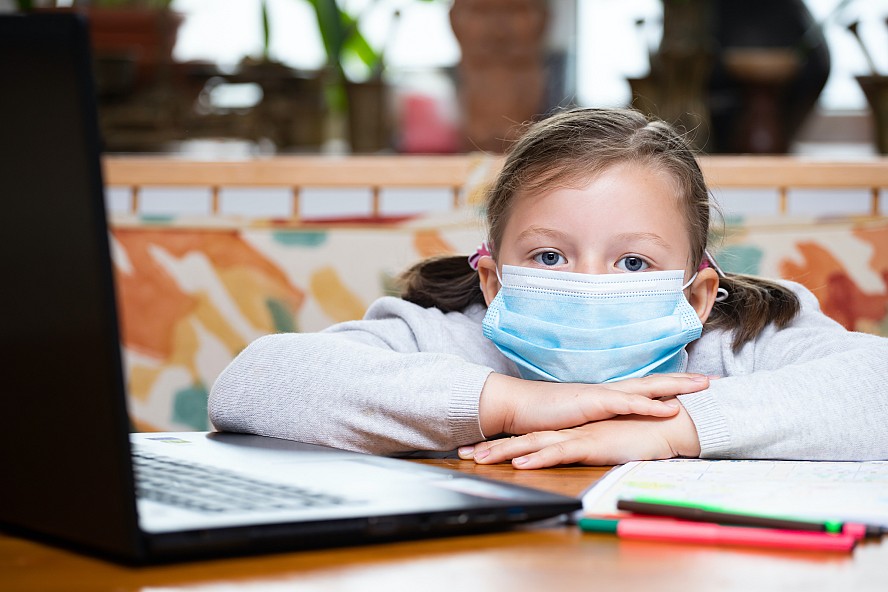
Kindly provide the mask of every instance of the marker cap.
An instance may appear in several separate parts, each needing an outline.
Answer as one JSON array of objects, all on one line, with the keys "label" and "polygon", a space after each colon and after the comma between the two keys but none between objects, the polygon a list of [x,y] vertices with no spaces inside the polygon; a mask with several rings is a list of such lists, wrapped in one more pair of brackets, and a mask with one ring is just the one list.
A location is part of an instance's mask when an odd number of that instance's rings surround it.
[{"label": "marker cap", "polygon": [[579,527],[584,531],[589,532],[612,533],[616,533],[619,520],[613,519],[591,518],[582,518],[579,522]]}]

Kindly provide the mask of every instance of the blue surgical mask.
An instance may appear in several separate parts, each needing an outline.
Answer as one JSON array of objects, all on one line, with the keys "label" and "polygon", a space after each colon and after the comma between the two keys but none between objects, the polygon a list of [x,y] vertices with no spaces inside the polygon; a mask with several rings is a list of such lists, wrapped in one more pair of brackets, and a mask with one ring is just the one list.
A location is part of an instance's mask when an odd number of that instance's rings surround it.
[{"label": "blue surgical mask", "polygon": [[500,280],[501,288],[489,307],[482,324],[484,335],[492,341],[504,355],[516,363],[523,378],[559,382],[602,383],[659,373],[684,372],[687,362],[686,345],[701,335],[703,325],[682,291],[695,279],[685,283],[683,270],[595,275],[505,265]]}]

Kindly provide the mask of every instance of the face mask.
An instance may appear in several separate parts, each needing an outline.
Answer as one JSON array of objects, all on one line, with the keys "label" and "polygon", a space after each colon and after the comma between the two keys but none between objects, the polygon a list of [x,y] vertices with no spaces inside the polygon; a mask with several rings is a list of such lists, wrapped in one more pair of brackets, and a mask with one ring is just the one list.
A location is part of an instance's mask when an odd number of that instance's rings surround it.
[{"label": "face mask", "polygon": [[702,323],[682,292],[693,280],[683,285],[684,271],[666,271],[594,275],[503,265],[501,288],[489,307],[482,324],[484,335],[492,341],[504,355],[516,363],[523,378],[558,382],[603,383],[656,373],[683,372],[688,358],[683,348],[701,335]]}]

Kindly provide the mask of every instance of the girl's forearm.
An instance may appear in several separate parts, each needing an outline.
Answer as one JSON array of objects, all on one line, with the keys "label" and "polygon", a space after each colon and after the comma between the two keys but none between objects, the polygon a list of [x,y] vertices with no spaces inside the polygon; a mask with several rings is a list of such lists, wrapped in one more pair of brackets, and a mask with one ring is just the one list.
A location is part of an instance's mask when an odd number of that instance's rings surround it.
[{"label": "girl's forearm", "polygon": [[[639,415],[659,417],[673,417],[679,410],[680,406],[676,400],[657,400],[661,398],[672,399],[675,395],[702,391],[710,385],[707,376],[687,374],[656,375],[604,384],[561,383],[525,380],[491,372],[484,385],[479,399],[479,421],[482,432],[487,438],[503,433],[519,435],[537,431],[565,429],[622,415]],[[693,424],[688,417],[686,426],[693,430]]]}]

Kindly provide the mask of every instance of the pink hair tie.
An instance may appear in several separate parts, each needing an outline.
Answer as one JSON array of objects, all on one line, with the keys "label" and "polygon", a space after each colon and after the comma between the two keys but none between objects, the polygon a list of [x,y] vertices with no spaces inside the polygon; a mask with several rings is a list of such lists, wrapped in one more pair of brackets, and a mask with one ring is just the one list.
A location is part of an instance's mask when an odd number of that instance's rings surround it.
[{"label": "pink hair tie", "polygon": [[490,257],[491,255],[487,242],[483,241],[477,248],[475,252],[468,257],[468,264],[473,270],[477,270],[479,265],[480,260],[484,257]]},{"label": "pink hair tie", "polygon": [[[699,271],[711,267],[716,271],[720,278],[725,278],[726,276],[713,257],[706,249],[704,252],[704,259],[700,264],[697,271]],[[728,291],[723,287],[719,287],[717,290],[716,302],[724,302],[729,296]]]},{"label": "pink hair tie", "polygon": [[726,277],[724,272],[716,262],[712,255],[707,251],[709,250],[704,250],[704,258],[698,267],[698,271],[711,267],[717,272],[719,276],[723,278]]}]

